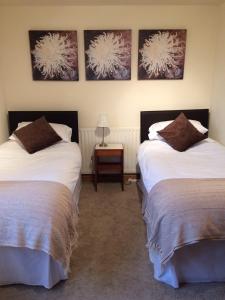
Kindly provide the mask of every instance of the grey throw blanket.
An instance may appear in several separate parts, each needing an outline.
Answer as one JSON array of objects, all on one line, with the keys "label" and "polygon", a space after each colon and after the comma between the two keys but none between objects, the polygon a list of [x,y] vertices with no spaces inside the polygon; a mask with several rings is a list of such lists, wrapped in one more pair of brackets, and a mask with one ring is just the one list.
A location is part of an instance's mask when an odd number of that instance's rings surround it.
[{"label": "grey throw blanket", "polygon": [[216,240],[225,240],[225,179],[169,179],[163,180],[154,186],[150,192],[145,211],[144,218],[148,226],[148,246],[157,248],[161,256],[161,263],[166,263],[173,255],[175,250],[189,244],[195,243],[203,239]]},{"label": "grey throw blanket", "polygon": [[68,188],[61,183],[42,181],[0,181],[0,246],[25,247],[32,249],[44,251],[60,262],[67,271],[69,267],[70,256],[77,238],[77,234],[75,229],[75,225],[77,221],[77,214],[75,205],[72,200],[72,194]]}]

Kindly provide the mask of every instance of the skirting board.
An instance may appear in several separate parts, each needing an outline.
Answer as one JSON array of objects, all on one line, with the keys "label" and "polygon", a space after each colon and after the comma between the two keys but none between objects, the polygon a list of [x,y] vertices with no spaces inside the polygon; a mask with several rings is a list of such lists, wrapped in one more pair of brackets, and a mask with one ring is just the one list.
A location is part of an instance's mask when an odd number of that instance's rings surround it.
[{"label": "skirting board", "polygon": [[[138,180],[140,178],[140,174],[124,174],[124,182],[126,183]],[[91,174],[82,174],[82,181],[85,182],[92,182],[93,180],[93,175]]]}]

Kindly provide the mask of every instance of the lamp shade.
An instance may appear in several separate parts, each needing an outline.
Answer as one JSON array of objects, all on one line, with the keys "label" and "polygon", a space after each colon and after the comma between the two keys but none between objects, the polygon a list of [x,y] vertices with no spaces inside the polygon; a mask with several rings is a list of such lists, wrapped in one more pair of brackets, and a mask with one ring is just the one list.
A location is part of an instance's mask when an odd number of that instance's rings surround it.
[{"label": "lamp shade", "polygon": [[102,114],[99,115],[99,118],[97,123],[97,127],[109,127],[107,116],[107,115],[102,113]]}]

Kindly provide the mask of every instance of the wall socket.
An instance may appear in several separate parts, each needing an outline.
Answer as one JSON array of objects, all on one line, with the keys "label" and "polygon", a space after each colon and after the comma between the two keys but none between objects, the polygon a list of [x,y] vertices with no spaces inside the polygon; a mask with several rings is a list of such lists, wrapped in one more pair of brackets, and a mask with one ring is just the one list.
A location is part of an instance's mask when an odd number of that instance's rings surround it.
[{"label": "wall socket", "polygon": [[136,183],[137,181],[137,179],[133,178],[128,178],[127,182],[131,184],[132,183]]}]

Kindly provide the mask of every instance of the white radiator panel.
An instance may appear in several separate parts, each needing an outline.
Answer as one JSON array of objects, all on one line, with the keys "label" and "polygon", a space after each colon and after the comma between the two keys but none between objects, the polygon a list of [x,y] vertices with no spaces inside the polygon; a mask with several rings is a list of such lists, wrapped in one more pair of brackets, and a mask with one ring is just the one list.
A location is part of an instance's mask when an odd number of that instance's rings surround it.
[{"label": "white radiator panel", "polygon": [[[140,129],[136,127],[134,128],[110,128],[110,134],[105,137],[105,143],[122,143],[124,147],[124,173],[136,173],[137,156],[137,152],[140,141]],[[101,138],[97,136],[96,128],[81,128],[79,132],[79,138],[80,142],[79,142],[81,150],[82,156],[82,174],[91,174],[92,172],[91,163],[91,159],[94,147],[96,144],[101,142]]]}]

